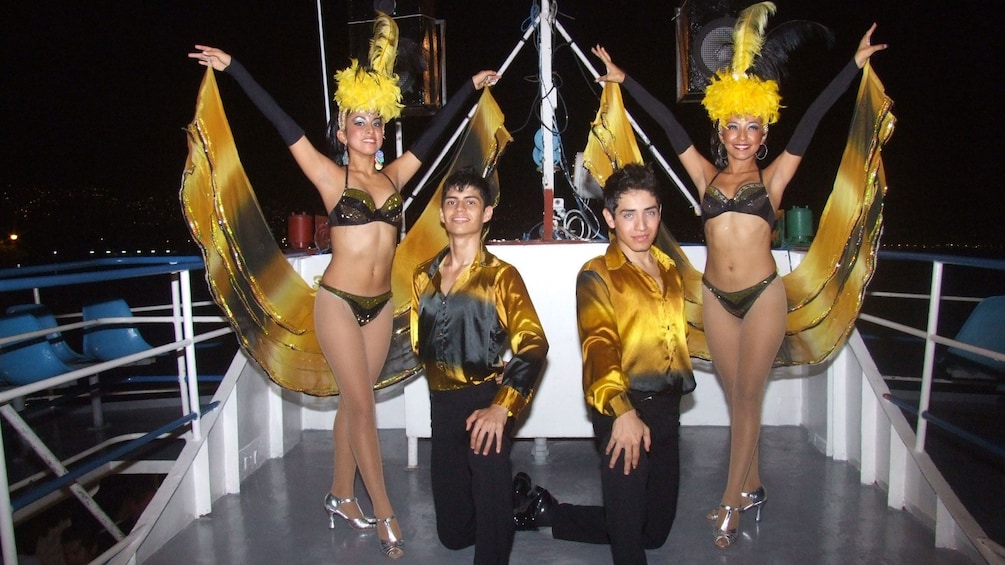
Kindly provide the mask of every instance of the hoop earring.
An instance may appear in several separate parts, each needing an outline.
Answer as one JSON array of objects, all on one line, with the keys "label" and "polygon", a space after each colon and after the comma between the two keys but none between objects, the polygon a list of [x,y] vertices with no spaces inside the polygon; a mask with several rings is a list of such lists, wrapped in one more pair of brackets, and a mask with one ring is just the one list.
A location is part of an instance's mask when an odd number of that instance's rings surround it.
[{"label": "hoop earring", "polygon": [[[766,144],[761,144],[758,150],[755,154],[757,160],[764,160],[768,153],[768,149]],[[763,154],[762,150],[763,148]]]},{"label": "hoop earring", "polygon": [[725,144],[718,144],[716,152],[718,160],[725,163],[728,159],[728,155],[724,145]]},{"label": "hoop earring", "polygon": [[378,150],[374,156],[374,166],[377,171],[379,171],[383,168],[384,160],[385,160],[383,150]]}]

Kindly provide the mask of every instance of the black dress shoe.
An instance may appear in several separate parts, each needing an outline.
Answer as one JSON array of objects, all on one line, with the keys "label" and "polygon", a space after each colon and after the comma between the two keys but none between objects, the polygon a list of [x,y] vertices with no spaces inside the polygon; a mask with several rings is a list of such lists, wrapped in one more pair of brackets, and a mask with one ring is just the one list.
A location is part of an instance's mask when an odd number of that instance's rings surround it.
[{"label": "black dress shoe", "polygon": [[514,476],[512,487],[512,503],[514,511],[520,511],[524,510],[531,500],[532,490],[532,481],[528,474],[520,472]]},{"label": "black dress shoe", "polygon": [[556,499],[545,489],[538,486],[533,489],[531,500],[526,509],[522,511],[518,511],[514,513],[514,522],[515,530],[520,531],[531,531],[536,530],[541,527],[551,527],[552,523],[552,515],[553,509],[558,503]]}]

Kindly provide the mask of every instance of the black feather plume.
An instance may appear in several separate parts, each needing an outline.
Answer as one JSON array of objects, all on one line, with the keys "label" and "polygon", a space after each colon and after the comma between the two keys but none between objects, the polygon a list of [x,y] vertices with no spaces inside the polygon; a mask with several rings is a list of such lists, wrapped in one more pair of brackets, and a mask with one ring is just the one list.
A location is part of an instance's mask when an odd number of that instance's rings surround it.
[{"label": "black feather plume", "polygon": [[748,72],[764,80],[772,79],[780,83],[784,77],[787,64],[790,56],[797,48],[814,41],[823,41],[828,48],[833,47],[834,39],[833,33],[826,27],[819,23],[806,20],[793,20],[781,24],[766,34],[760,53],[755,59]]}]

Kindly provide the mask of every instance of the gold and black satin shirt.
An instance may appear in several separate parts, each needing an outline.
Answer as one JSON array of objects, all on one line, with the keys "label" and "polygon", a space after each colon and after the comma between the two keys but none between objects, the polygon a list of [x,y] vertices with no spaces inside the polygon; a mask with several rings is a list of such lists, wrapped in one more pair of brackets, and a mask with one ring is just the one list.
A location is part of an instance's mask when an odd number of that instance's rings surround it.
[{"label": "gold and black satin shirt", "polygon": [[[516,268],[492,255],[483,245],[478,256],[469,268],[460,275],[447,294],[441,292],[440,264],[450,249],[445,249],[432,259],[420,265],[414,272],[410,329],[412,347],[423,364],[430,389],[435,391],[454,390],[489,382],[502,374],[502,385],[493,402],[506,407],[514,417],[531,399],[549,348],[542,326],[523,280]],[[513,352],[512,358],[504,363],[502,355],[508,347]]]},{"label": "gold and black satin shirt", "polygon": [[696,385],[687,346],[687,330],[681,277],[672,259],[655,247],[650,251],[658,262],[663,290],[650,275],[629,261],[616,242],[612,241],[605,254],[588,261],[579,272],[576,285],[578,324],[583,356],[583,386],[587,403],[601,413],[616,417],[633,409],[627,393],[629,389],[640,392],[658,393],[671,391],[679,387],[684,394],[693,391]]}]

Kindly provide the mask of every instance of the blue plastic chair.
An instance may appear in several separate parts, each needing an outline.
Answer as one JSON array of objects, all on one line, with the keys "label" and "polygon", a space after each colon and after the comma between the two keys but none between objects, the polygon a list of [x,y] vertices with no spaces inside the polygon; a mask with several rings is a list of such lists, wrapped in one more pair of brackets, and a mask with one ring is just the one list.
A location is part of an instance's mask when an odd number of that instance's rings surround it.
[{"label": "blue plastic chair", "polygon": [[[1005,296],[992,296],[981,301],[967,319],[957,335],[955,339],[968,344],[998,352],[1005,353]],[[1005,362],[995,360],[950,346],[948,350],[947,361],[954,356],[960,358],[965,359],[980,366],[997,372],[1001,375],[1005,375]]]},{"label": "blue plastic chair", "polygon": [[[144,339],[134,325],[124,324],[105,324],[83,329],[83,346],[84,354],[105,362],[151,349],[151,345]],[[82,312],[84,321],[90,321],[102,318],[117,318],[132,317],[132,313],[127,303],[121,299],[114,299],[107,301],[83,306]],[[153,363],[153,359],[142,362]]]},{"label": "blue plastic chair", "polygon": [[[73,367],[66,365],[56,354],[44,335],[0,346],[0,379],[12,385],[24,385],[40,381],[70,371]],[[10,337],[43,329],[32,314],[18,314],[0,318],[0,337]]]},{"label": "blue plastic chair", "polygon": [[[43,304],[29,303],[7,307],[7,315],[21,314],[31,314],[38,321],[41,328],[45,329],[58,327],[58,322],[48,307]],[[66,342],[60,331],[56,331],[45,336],[56,355],[65,363],[86,363],[94,360],[77,352]]]}]

